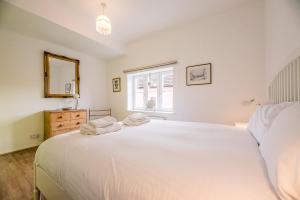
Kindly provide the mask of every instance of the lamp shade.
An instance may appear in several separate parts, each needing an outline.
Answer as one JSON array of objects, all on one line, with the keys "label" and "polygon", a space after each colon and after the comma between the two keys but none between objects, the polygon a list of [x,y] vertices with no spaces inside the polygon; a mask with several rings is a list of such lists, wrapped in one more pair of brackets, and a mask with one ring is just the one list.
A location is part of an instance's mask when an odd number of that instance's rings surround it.
[{"label": "lamp shade", "polygon": [[96,28],[97,32],[99,32],[101,34],[106,35],[110,35],[111,33],[111,24],[110,20],[107,16],[103,15],[99,15],[96,19]]}]

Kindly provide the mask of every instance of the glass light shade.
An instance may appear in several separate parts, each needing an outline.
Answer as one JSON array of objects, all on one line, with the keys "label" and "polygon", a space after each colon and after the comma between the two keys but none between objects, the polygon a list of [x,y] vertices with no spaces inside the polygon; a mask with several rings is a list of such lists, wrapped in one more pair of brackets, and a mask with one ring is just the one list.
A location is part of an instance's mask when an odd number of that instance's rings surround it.
[{"label": "glass light shade", "polygon": [[96,19],[96,28],[97,32],[99,32],[101,34],[106,35],[110,35],[111,33],[111,25],[110,20],[107,16],[103,15],[99,15]]}]

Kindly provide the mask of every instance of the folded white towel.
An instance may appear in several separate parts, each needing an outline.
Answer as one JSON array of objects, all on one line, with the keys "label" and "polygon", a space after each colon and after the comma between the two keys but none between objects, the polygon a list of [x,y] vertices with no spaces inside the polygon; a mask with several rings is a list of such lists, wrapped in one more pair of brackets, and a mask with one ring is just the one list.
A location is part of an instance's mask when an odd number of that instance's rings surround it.
[{"label": "folded white towel", "polygon": [[128,116],[128,118],[132,121],[136,121],[140,122],[144,121],[147,117],[148,116],[142,113],[135,113]]},{"label": "folded white towel", "polygon": [[134,121],[129,118],[129,117],[126,117],[123,121],[124,124],[128,126],[136,126],[144,124],[150,122],[150,118],[146,117],[143,121]]},{"label": "folded white towel", "polygon": [[118,123],[116,122],[111,125],[107,126],[103,128],[95,128],[91,126],[88,124],[82,125],[80,129],[80,133],[86,135],[97,135],[104,134],[108,133],[115,132],[121,129],[121,125]]},{"label": "folded white towel", "polygon": [[118,121],[113,117],[109,116],[106,116],[106,117],[94,120],[89,121],[88,123],[91,127],[96,128],[103,128],[111,125],[116,122]]},{"label": "folded white towel", "polygon": [[96,128],[94,128],[88,124],[85,124],[81,126],[80,129],[80,133],[86,135],[95,135],[96,133]]}]

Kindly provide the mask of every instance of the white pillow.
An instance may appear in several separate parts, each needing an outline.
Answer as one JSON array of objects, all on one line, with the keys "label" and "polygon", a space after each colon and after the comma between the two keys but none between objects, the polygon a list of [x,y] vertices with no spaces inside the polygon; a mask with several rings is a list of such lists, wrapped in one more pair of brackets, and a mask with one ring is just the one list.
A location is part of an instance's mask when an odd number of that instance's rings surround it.
[{"label": "white pillow", "polygon": [[282,111],[274,121],[268,133],[264,138],[261,143],[260,148],[261,153],[266,163],[268,174],[271,182],[278,194],[282,199],[289,200],[300,200],[300,104],[296,103]]},{"label": "white pillow", "polygon": [[267,104],[259,106],[250,119],[248,123],[248,127],[247,128],[252,134],[256,139],[259,144],[271,126],[275,118],[277,117],[280,112],[289,106],[293,104],[289,102],[284,102],[286,103],[276,104]]}]

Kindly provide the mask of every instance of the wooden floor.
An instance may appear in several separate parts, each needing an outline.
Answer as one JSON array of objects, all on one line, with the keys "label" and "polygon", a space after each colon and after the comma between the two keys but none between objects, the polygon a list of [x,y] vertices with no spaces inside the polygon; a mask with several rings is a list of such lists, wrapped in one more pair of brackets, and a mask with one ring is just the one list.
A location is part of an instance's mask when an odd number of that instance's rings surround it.
[{"label": "wooden floor", "polygon": [[0,156],[0,200],[33,200],[33,164],[36,148],[29,149],[13,153]]}]

